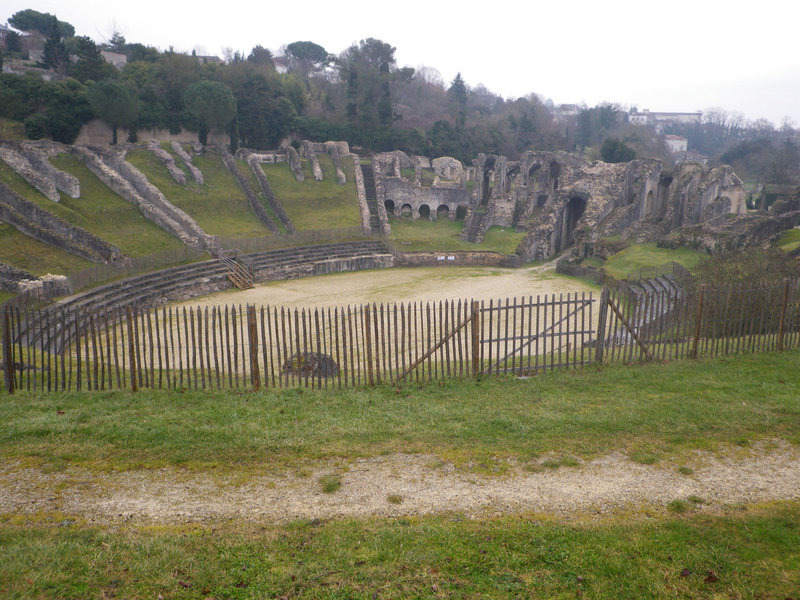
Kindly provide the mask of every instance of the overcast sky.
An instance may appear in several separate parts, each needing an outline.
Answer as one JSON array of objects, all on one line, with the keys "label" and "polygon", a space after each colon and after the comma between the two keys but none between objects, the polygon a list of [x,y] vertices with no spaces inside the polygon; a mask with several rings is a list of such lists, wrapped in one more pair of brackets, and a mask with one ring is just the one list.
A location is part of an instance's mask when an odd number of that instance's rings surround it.
[{"label": "overcast sky", "polygon": [[256,3],[144,1],[110,2],[106,0],[4,1],[0,22],[26,7],[53,14],[75,26],[77,35],[88,35],[100,43],[117,30],[129,41],[200,54],[221,55],[226,47],[247,54],[257,43],[274,51],[296,40],[310,40],[337,54],[358,40],[373,36],[396,47],[397,66],[434,67],[448,84],[459,71],[469,86],[481,84],[508,99],[535,93],[556,103],[585,103],[590,106],[605,101],[656,111],[704,111],[714,107],[743,114],[748,119],[767,118],[779,127],[787,116],[800,127],[800,3],[795,0],[764,0],[748,3],[731,0],[677,0],[655,4],[629,0],[596,0],[458,3],[410,0],[398,2],[363,1],[269,0]]}]

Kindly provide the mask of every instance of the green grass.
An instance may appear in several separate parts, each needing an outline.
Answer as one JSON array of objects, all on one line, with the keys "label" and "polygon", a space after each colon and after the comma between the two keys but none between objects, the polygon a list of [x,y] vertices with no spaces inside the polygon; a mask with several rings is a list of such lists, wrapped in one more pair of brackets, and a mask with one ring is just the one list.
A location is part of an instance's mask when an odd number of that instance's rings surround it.
[{"label": "green grass", "polygon": [[27,139],[24,128],[24,123],[5,118],[0,118],[0,139],[7,140],[14,140],[21,141]]},{"label": "green grass", "polygon": [[513,228],[491,227],[487,233],[483,243],[476,244],[460,240],[459,235],[463,226],[463,220],[451,220],[447,218],[442,218],[432,221],[421,219],[414,221],[389,216],[389,222],[393,232],[390,237],[399,251],[495,251],[505,254],[512,254],[526,234],[514,232]]},{"label": "green grass", "polygon": [[73,199],[63,193],[61,203],[55,205],[39,194],[38,204],[47,208],[52,212],[67,221],[84,228],[105,240],[118,246],[124,254],[131,256],[141,256],[172,249],[179,248],[182,244],[180,240],[162,229],[145,217],[138,208],[113,192],[104,184],[76,157],[70,154],[61,154],[51,159],[51,163],[57,168],[70,173],[79,179],[81,188],[81,198]]},{"label": "green grass", "polygon": [[82,270],[93,265],[92,262],[34,239],[21,233],[10,225],[0,222],[0,261],[25,270],[34,275],[57,274],[66,274]]},{"label": "green grass", "polygon": [[0,545],[3,549],[0,590],[4,598],[127,598],[131,599],[258,598],[324,599],[339,598],[591,598],[599,600],[682,598],[796,598],[800,579],[800,504],[786,503],[740,510],[732,508],[714,516],[696,512],[684,502],[685,512],[659,518],[603,520],[593,523],[560,523],[530,514],[494,519],[470,519],[458,514],[447,516],[295,521],[281,526],[267,523],[218,523],[203,525],[100,528],[72,520],[67,515],[7,516],[0,518]]},{"label": "green grass", "polygon": [[314,179],[309,161],[302,161],[305,178],[303,182],[297,182],[287,162],[274,165],[264,164],[262,167],[276,196],[290,219],[298,231],[310,230],[346,228],[361,225],[361,220],[352,161],[348,159],[342,160],[342,166],[346,179],[346,185],[338,185],[335,168],[331,158],[325,154],[319,154],[318,158],[323,174],[323,181],[318,182]]},{"label": "green grass", "polygon": [[657,247],[655,243],[633,245],[610,257],[603,266],[606,272],[618,279],[624,279],[631,273],[635,273],[642,269],[660,266],[671,261],[678,262],[691,271],[706,254],[699,251],[687,248],[670,249]]},{"label": "green grass", "polygon": [[780,249],[786,252],[790,252],[800,247],[800,229],[791,229],[782,233],[777,244]]},{"label": "green grass", "polygon": [[800,444],[800,372],[796,367],[800,351],[722,359],[561,371],[526,379],[492,378],[364,389],[318,391],[301,389],[259,392],[109,392],[0,396],[0,458],[48,465],[70,463],[103,470],[180,465],[188,468],[248,471],[278,470],[316,460],[348,460],[394,452],[424,452],[461,465],[500,465],[505,459],[527,463],[549,454],[583,461],[616,449],[646,464],[671,460],[690,467],[694,449],[735,448],[739,441],[779,438]]},{"label": "green grass", "polygon": [[[248,200],[218,155],[210,153],[200,157],[193,157],[193,163],[203,172],[204,186],[199,186],[187,176],[188,185],[182,186],[172,178],[166,168],[154,154],[146,150],[131,150],[126,159],[145,174],[170,202],[190,215],[206,233],[231,238],[259,237],[270,234],[268,229],[262,225],[250,208]],[[175,161],[179,164],[183,161]]]}]

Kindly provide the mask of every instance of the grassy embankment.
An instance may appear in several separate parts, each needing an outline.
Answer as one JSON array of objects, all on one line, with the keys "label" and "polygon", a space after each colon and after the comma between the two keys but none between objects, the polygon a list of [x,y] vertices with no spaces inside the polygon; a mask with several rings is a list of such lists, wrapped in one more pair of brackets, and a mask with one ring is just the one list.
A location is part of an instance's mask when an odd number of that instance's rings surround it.
[{"label": "grassy embankment", "polygon": [[[176,182],[169,174],[166,168],[153,153],[146,150],[131,150],[127,156],[127,160],[144,173],[147,177],[164,195],[173,204],[191,216],[206,233],[229,238],[243,238],[264,236],[270,233],[251,210],[246,197],[217,154],[212,153],[199,157],[193,157],[193,163],[203,172],[204,186],[197,185],[187,172],[187,184],[183,186]],[[181,165],[182,161],[176,157],[176,164]]]},{"label": "grassy embankment", "polygon": [[[557,518],[534,514],[472,519],[460,515],[301,521],[284,524],[231,521],[164,526],[134,525],[99,526],[65,514],[0,515],[0,588],[4,597],[77,598],[108,595],[130,598],[265,598],[493,597],[591,598],[795,598],[800,587],[800,505],[794,501],[767,505],[702,507],[702,498],[678,498],[662,511],[645,509],[604,517]],[[67,473],[72,465],[102,471],[135,468],[179,467],[210,473],[258,474],[296,468],[328,457],[344,463],[355,458],[395,452],[426,452],[463,470],[502,475],[510,459],[530,468],[571,468],[582,460],[618,449],[639,463],[658,463],[691,477],[695,450],[737,449],[746,453],[753,441],[777,438],[800,444],[800,378],[795,351],[721,360],[557,372],[527,380],[492,379],[335,392],[208,393],[22,395],[0,399],[0,451],[5,463]]]},{"label": "grassy embankment", "polygon": [[[112,192],[74,156],[63,154],[50,159],[55,166],[78,177],[81,185],[81,196],[77,200],[61,193],[61,201],[57,203],[50,201],[4,164],[0,164],[0,178],[20,195],[71,224],[84,228],[105,240],[118,246],[123,253],[132,256],[140,256],[180,247],[180,241],[158,227],[143,216],[137,208]],[[0,260],[40,275],[48,273],[70,273],[91,266],[91,262],[33,239],[4,224],[0,226]]]},{"label": "grassy embankment", "polygon": [[630,274],[635,274],[641,270],[660,266],[671,261],[679,263],[691,271],[706,254],[703,252],[688,248],[671,249],[658,247],[655,243],[645,243],[631,246],[610,257],[603,265],[606,272],[618,279],[624,279]]},{"label": "grassy embankment", "polygon": [[346,158],[341,162],[346,179],[346,185],[338,185],[332,158],[326,154],[318,154],[318,158],[323,174],[323,181],[318,182],[314,178],[310,162],[301,158],[304,176],[304,182],[298,182],[287,163],[280,163],[275,165],[263,164],[262,167],[276,196],[283,206],[287,215],[298,231],[350,228],[360,226],[361,220],[352,161]]}]

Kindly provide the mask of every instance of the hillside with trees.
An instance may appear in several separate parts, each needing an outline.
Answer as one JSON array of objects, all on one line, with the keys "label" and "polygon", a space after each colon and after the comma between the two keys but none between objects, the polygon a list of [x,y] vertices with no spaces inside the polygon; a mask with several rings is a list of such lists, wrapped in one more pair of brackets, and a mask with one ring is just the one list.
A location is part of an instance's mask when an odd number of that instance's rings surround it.
[{"label": "hillside with trees", "polygon": [[[703,114],[698,123],[668,126],[662,130],[630,123],[624,108],[607,102],[593,107],[579,106],[574,114],[561,115],[551,101],[533,93],[519,98],[504,98],[481,85],[471,85],[459,74],[447,83],[434,67],[414,68],[398,66],[393,45],[370,36],[336,54],[309,39],[294,41],[274,52],[258,44],[247,55],[230,51],[224,60],[161,50],[126,40],[118,31],[100,45],[54,15],[29,9],[10,15],[8,23],[22,33],[11,30],[0,42],[4,62],[33,66],[24,50],[35,37],[43,47],[38,66],[48,71],[51,79],[11,73],[0,74],[0,118],[20,124],[29,139],[47,138],[66,143],[74,142],[83,125],[96,118],[128,132],[128,141],[136,141],[140,130],[194,131],[204,141],[210,129],[229,133],[232,147],[269,149],[294,138],[319,141],[342,140],[371,151],[399,150],[429,156],[452,156],[468,163],[479,153],[504,155],[515,161],[526,150],[565,150],[598,160],[617,161],[651,157],[669,162],[673,159],[662,138],[668,133],[688,138],[690,148],[707,156],[713,164],[732,163],[745,179],[762,184],[790,184],[800,182],[798,163],[798,132],[788,123],[777,129],[765,119],[751,121],[715,108]],[[118,69],[102,58],[103,50],[125,56],[125,65]]]}]

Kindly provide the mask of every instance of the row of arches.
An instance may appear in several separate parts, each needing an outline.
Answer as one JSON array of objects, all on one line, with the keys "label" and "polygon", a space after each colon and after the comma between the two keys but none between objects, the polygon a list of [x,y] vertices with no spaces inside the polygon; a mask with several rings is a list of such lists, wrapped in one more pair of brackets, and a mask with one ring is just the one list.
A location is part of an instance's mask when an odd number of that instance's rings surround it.
[{"label": "row of arches", "polygon": [[454,211],[449,205],[441,204],[433,212],[430,205],[426,204],[420,204],[416,209],[409,203],[404,203],[398,206],[393,200],[387,199],[384,204],[387,213],[399,217],[409,217],[414,219],[421,218],[432,220],[436,220],[441,218],[462,219],[466,216],[467,207],[462,205],[457,206]]}]

